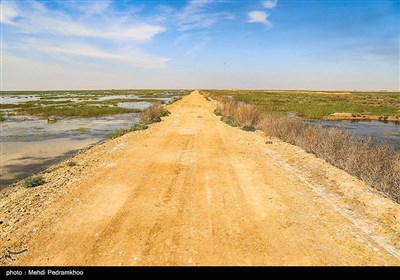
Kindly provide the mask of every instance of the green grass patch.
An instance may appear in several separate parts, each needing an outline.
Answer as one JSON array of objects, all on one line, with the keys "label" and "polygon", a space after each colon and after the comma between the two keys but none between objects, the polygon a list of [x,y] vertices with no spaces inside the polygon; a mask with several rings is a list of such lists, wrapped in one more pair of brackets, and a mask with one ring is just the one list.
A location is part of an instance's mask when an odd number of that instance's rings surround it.
[{"label": "green grass patch", "polygon": [[224,122],[233,127],[237,127],[237,123],[234,117],[230,116],[224,116],[220,119]]},{"label": "green grass patch", "polygon": [[175,96],[168,102],[167,103],[167,104],[171,104],[177,101],[182,99],[182,96]]},{"label": "green grass patch", "polygon": [[223,114],[224,113],[220,110],[222,109],[217,108],[214,110],[214,114],[217,116],[222,116]]},{"label": "green grass patch", "polygon": [[94,106],[88,106],[75,104],[71,106],[54,106],[38,107],[34,107],[22,108],[18,109],[18,113],[20,113],[38,116],[49,116],[53,115],[60,116],[72,116],[91,117],[96,116],[116,114],[129,113],[138,113],[142,110],[134,109],[130,109],[115,107],[108,107],[100,106],[102,107]]},{"label": "green grass patch", "polygon": [[242,130],[246,131],[253,132],[257,129],[253,128],[255,127],[250,125],[246,125],[242,127]]},{"label": "green grass patch", "polygon": [[356,114],[368,114],[381,116],[390,115],[400,115],[400,92],[346,92],[348,93],[328,91],[324,92],[304,91],[280,91],[234,90],[213,90],[208,92],[216,95],[233,97],[235,100],[259,106],[264,112],[273,113],[280,115],[286,115],[290,112],[294,112],[299,116],[309,119],[319,119],[332,113],[340,112]]},{"label": "green grass patch", "polygon": [[133,131],[144,130],[148,128],[148,125],[142,124],[135,124],[128,128],[121,128],[116,130],[113,134],[109,136],[110,139],[114,139],[119,137],[125,134]]},{"label": "green grass patch", "polygon": [[98,103],[77,103],[71,102],[67,103],[63,102],[62,103],[52,102],[44,104],[40,103],[42,102],[33,101],[23,103],[15,104],[0,104],[0,109],[14,109],[17,114],[25,114],[37,116],[49,116],[53,115],[58,116],[74,116],[89,117],[105,115],[128,113],[138,113],[142,111],[138,109],[131,109],[115,107],[110,107],[106,104]]},{"label": "green grass patch", "polygon": [[76,131],[83,132],[89,131],[91,129],[87,127],[80,127],[76,129]]},{"label": "green grass patch", "polygon": [[43,177],[41,176],[32,176],[26,179],[25,179],[24,183],[24,187],[27,188],[32,188],[38,186],[39,186],[45,183],[45,181]]}]

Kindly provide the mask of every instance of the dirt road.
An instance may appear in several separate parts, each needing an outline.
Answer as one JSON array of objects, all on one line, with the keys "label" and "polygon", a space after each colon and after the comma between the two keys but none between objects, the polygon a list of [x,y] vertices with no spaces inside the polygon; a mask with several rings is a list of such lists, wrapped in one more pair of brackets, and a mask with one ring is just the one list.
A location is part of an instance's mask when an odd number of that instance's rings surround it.
[{"label": "dirt road", "polygon": [[29,190],[18,187],[2,194],[0,208],[3,220],[1,227],[4,247],[17,249],[24,245],[28,246],[28,253],[15,256],[17,265],[400,265],[400,206],[374,193],[355,178],[296,147],[275,139],[268,139],[259,132],[248,132],[228,126],[213,114],[215,103],[208,101],[196,91],[168,107],[172,114],[144,131],[131,133],[99,145],[79,154],[73,160],[79,164],[74,167],[67,167],[64,162],[45,173],[46,185]]}]

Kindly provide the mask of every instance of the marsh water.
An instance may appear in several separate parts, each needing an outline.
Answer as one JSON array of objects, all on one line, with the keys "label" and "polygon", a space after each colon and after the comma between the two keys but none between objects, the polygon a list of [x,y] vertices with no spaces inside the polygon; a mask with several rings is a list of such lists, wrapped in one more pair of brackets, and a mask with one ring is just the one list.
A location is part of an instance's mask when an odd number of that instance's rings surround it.
[{"label": "marsh water", "polygon": [[[60,161],[82,149],[104,140],[118,128],[128,128],[138,121],[139,113],[128,113],[94,117],[61,117],[55,122],[48,122],[47,117],[38,117],[18,114],[16,110],[2,107],[1,112],[6,119],[0,123],[1,137],[0,180],[0,188],[20,179],[45,169],[51,165]],[[115,104],[121,108],[144,110],[152,104],[148,99],[170,102],[174,97],[184,94],[181,92],[164,94],[163,92],[157,92],[153,95],[139,96],[133,92],[109,95],[107,91],[100,95],[81,95],[74,93],[62,92],[58,94],[4,94],[0,95],[1,104],[19,104],[29,102],[39,102],[53,99],[57,102],[80,102],[97,100],[99,103],[114,99],[119,101]],[[387,142],[400,152],[400,125],[395,123],[374,121],[312,121],[311,123],[318,124],[328,127],[338,127],[343,128],[355,135],[361,137],[371,137],[375,143]],[[39,106],[46,106],[45,101],[44,103]]]},{"label": "marsh water", "polygon": [[6,119],[1,125],[1,185],[5,185],[10,183],[17,179],[39,171],[73,154],[80,149],[87,147],[103,140],[119,128],[127,128],[138,121],[138,114],[123,114],[110,116],[90,118],[80,118],[72,117],[61,119],[56,122],[52,123],[43,118],[20,116]]},{"label": "marsh water", "polygon": [[310,121],[309,123],[317,124],[321,125],[325,127],[336,127],[344,129],[356,136],[362,138],[371,138],[373,143],[377,144],[386,142],[400,152],[400,124],[393,122],[371,121]]},{"label": "marsh water", "polygon": [[[129,113],[91,117],[63,116],[57,117],[57,122],[48,122],[47,117],[39,117],[19,114],[17,110],[12,108],[2,108],[1,112],[5,118],[0,124],[1,138],[0,179],[0,188],[5,186],[17,180],[38,172],[72,155],[81,149],[91,146],[106,139],[119,128],[128,128],[139,121],[139,113]],[[76,103],[89,100],[101,102],[114,99],[118,101],[117,106],[121,108],[144,110],[154,103],[147,101],[149,97],[155,101],[171,102],[175,96],[181,96],[184,92],[169,93],[164,96],[162,91],[150,96],[139,96],[132,93],[126,94],[100,95],[87,95],[65,92],[61,92],[57,94],[0,94],[1,104],[21,104],[29,102],[37,102],[36,106],[46,106],[45,101],[50,99],[56,103],[66,101]]]}]

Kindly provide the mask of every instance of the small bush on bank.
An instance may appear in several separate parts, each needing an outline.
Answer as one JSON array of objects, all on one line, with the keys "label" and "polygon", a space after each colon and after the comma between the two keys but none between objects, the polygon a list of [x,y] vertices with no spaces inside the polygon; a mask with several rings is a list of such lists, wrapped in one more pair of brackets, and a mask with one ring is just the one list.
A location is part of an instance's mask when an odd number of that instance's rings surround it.
[{"label": "small bush on bank", "polygon": [[222,116],[223,114],[221,110],[222,109],[217,108],[214,110],[214,114],[217,116]]},{"label": "small bush on bank", "polygon": [[256,130],[253,126],[249,125],[246,125],[242,127],[242,130],[246,131],[253,132]]},{"label": "small bush on bank", "polygon": [[142,112],[140,116],[140,123],[145,124],[149,124],[161,121],[161,117],[167,116],[171,113],[160,103],[156,103]]},{"label": "small bush on bank", "polygon": [[237,123],[234,117],[230,116],[224,116],[220,119],[229,125],[233,127],[237,127]]},{"label": "small bush on bank", "polygon": [[108,137],[111,139],[117,138],[125,134],[133,131],[144,130],[148,128],[148,125],[140,124],[135,124],[128,128],[124,129],[122,128],[118,129],[111,135]]},{"label": "small bush on bank", "polygon": [[41,176],[32,176],[26,179],[25,179],[24,183],[24,187],[27,188],[32,188],[38,186],[39,186],[45,183],[45,181],[43,177]]}]

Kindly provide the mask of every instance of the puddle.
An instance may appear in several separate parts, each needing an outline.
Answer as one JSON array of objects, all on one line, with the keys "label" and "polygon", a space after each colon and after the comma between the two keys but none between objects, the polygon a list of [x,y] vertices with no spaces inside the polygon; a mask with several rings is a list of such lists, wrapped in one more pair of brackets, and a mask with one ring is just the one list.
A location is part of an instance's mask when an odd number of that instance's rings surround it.
[{"label": "puddle", "polygon": [[114,95],[106,96],[102,96],[96,99],[98,101],[102,101],[116,99],[135,99],[140,98],[136,95],[130,94],[132,95]]},{"label": "puddle", "polygon": [[[88,101],[85,99],[75,97],[65,98],[48,98],[44,97],[40,98],[40,101],[51,101],[55,103],[59,102],[68,101],[76,103],[79,102]],[[45,104],[48,105],[52,105],[50,104]]]},{"label": "puddle", "polygon": [[118,105],[117,106],[121,108],[132,109],[138,109],[143,110],[149,107],[153,103],[144,101],[140,101],[138,102],[124,102],[118,103]]},{"label": "puddle", "polygon": [[36,101],[40,100],[40,97],[35,95],[2,95],[4,94],[0,95],[0,104],[18,104],[27,102],[32,101]]}]

